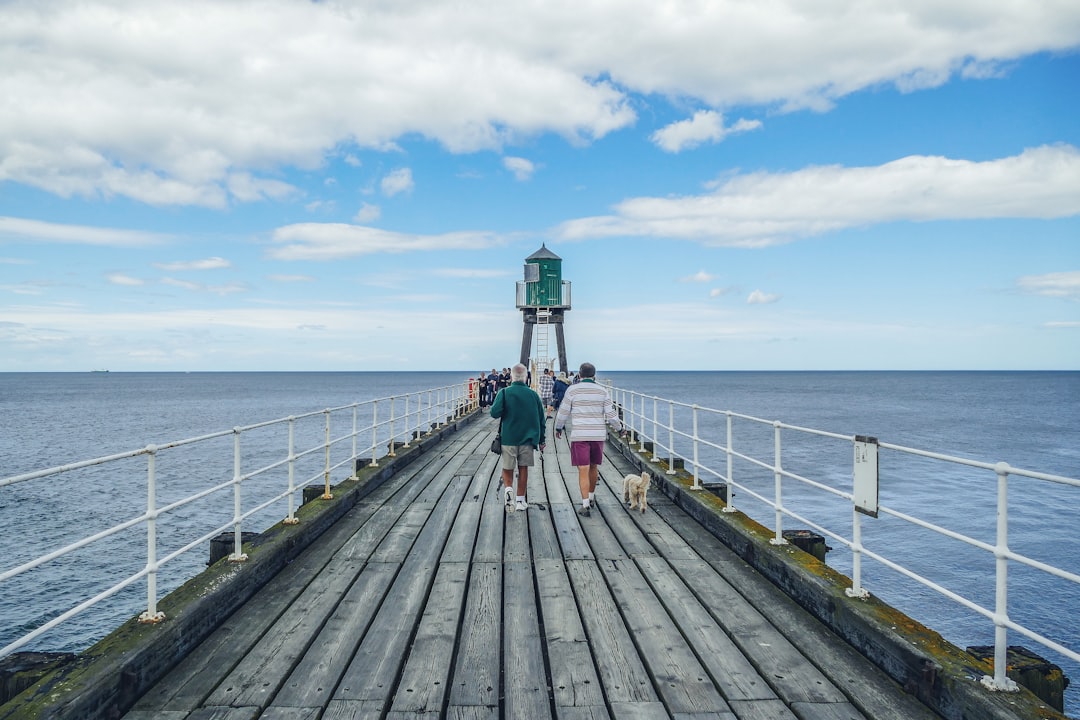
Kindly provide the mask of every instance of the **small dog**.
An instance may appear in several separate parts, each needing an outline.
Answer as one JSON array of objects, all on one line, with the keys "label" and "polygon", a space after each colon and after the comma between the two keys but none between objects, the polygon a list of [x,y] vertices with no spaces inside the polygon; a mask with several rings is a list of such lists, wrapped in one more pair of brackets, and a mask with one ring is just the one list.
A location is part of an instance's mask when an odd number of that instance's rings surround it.
[{"label": "small dog", "polygon": [[646,472],[642,472],[641,475],[628,474],[624,477],[623,484],[624,502],[627,503],[630,509],[639,508],[641,512],[645,512],[647,505],[647,492],[649,488],[651,480],[650,475]]}]

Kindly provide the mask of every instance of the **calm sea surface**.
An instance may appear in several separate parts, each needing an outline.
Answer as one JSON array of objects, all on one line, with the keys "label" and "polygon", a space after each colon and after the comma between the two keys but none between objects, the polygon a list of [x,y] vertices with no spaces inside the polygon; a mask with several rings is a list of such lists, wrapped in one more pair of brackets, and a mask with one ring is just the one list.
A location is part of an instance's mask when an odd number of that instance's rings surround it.
[{"label": "calm sea surface", "polygon": [[[846,435],[873,435],[883,442],[1070,477],[1080,477],[1080,372],[611,372],[600,378],[643,394]],[[0,478],[288,416],[465,381],[470,372],[368,373],[0,373]],[[0,573],[72,540],[71,530],[103,529],[145,512],[146,459],[138,459],[0,489],[0,523],[9,539]],[[141,525],[110,539],[110,551],[87,550],[0,584],[0,647],[71,607],[74,597],[86,597],[145,565],[145,530]],[[922,463],[881,451],[881,503],[986,542],[994,543],[996,488],[995,474],[955,465]],[[886,516],[863,521],[864,542],[873,550],[988,608],[994,603],[993,557]],[[1080,490],[1013,477],[1010,483],[1010,549],[1080,574]],[[870,559],[863,563],[863,586],[961,646],[993,644],[991,622]],[[1080,647],[1080,587],[1010,564],[1010,616],[1074,649]],[[158,464],[160,503],[184,496],[194,488],[228,480],[232,476],[233,442],[229,437],[161,455]],[[145,605],[145,583],[141,582],[22,649],[83,650]],[[812,440],[784,432],[784,468],[817,482],[850,492],[851,443]],[[806,519],[850,538],[851,510],[785,480],[784,503]],[[183,537],[184,524],[231,516],[231,494],[218,495],[162,521],[160,555],[173,551]],[[772,497],[772,472],[736,465],[733,478],[752,492],[735,495],[738,508],[771,525],[771,513],[751,493]],[[770,461],[772,427],[736,420],[734,447]],[[167,565],[159,579],[159,596],[199,570],[207,554],[196,550]],[[1070,715],[1080,712],[1080,667],[1013,633],[1009,642],[1027,646],[1061,665],[1074,682],[1065,702]],[[280,459],[286,446],[280,429],[244,434],[245,455],[269,446]],[[723,416],[700,416],[700,433],[722,445],[726,439]],[[671,411],[682,426],[690,410],[646,400],[646,415],[665,421]],[[314,446],[324,430],[319,419],[298,431],[297,448]],[[850,576],[850,552],[832,540],[829,564]],[[700,461],[709,468],[726,472],[725,459],[706,447]],[[277,509],[255,520],[264,527],[283,517]],[[683,439],[675,439],[678,454],[691,453]],[[788,517],[784,528],[801,527]]]}]

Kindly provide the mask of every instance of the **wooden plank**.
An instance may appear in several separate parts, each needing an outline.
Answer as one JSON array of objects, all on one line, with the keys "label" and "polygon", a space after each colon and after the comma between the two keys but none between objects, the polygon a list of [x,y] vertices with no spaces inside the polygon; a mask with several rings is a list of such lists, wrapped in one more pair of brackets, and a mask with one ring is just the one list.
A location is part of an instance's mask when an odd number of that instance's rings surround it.
[{"label": "wooden plank", "polygon": [[778,699],[768,700],[739,700],[731,699],[729,702],[737,716],[741,720],[797,720],[795,716],[782,700]]},{"label": "wooden plank", "polygon": [[195,710],[188,715],[188,720],[256,720],[260,713],[260,708],[254,707],[206,707]]},{"label": "wooden plank", "polygon": [[665,704],[671,713],[703,713],[730,712],[729,708],[709,676],[634,563],[627,561],[605,561],[598,563],[645,663]]},{"label": "wooden plank", "polygon": [[451,707],[498,707],[500,676],[500,652],[502,589],[502,566],[497,563],[474,563],[471,570],[458,650],[455,663],[449,701]]},{"label": "wooden plank", "polygon": [[436,566],[420,564],[411,558],[403,566],[333,695],[333,700],[361,700],[376,701],[382,706],[388,706],[391,701],[396,681],[423,604],[434,577]]},{"label": "wooden plank", "polygon": [[352,584],[360,570],[359,566],[348,564],[334,568],[327,567],[280,617],[243,659],[222,681],[206,700],[207,705],[220,705],[265,707],[291,672],[319,630]]},{"label": "wooden plank", "polygon": [[469,568],[467,563],[445,563],[440,565],[416,635],[412,642],[404,669],[398,682],[391,712],[441,713],[449,686],[449,674],[463,606]]},{"label": "wooden plank", "polygon": [[374,718],[381,718],[385,707],[385,702],[377,700],[341,700],[335,699],[329,703],[323,716],[323,720],[370,720]]},{"label": "wooden plank", "polygon": [[259,716],[259,720],[318,720],[323,710],[322,706],[307,708],[281,707],[270,706]]},{"label": "wooden plank", "polygon": [[269,708],[286,707],[302,708],[326,706],[336,685],[342,676],[400,567],[395,564],[368,564],[361,573],[270,704]]},{"label": "wooden plank", "polygon": [[622,702],[614,702],[610,704],[612,715],[617,720],[670,720],[670,716],[662,703],[658,701],[652,702],[636,702],[632,703]]},{"label": "wooden plank", "polygon": [[[549,507],[563,557],[567,560],[593,560],[594,556],[582,530],[575,505],[563,503],[556,504],[552,503]],[[582,518],[587,521],[592,518]]]},{"label": "wooden plank", "polygon": [[504,596],[503,601],[503,670],[504,712],[507,717],[542,720],[551,716],[543,651],[538,622],[535,590],[531,565],[526,562],[508,562],[503,565]]},{"label": "wooden plank", "polygon": [[539,596],[551,676],[550,682],[558,718],[568,717],[567,709],[578,708],[585,713],[574,717],[608,717],[599,680],[575,600],[565,565],[559,560],[538,560],[534,567]]},{"label": "wooden plank", "polygon": [[800,720],[867,720],[865,716],[849,703],[810,703],[798,702],[792,704],[791,709]]},{"label": "wooden plank", "polygon": [[497,468],[492,468],[493,475],[483,500],[479,529],[477,535],[473,558],[474,562],[501,562],[503,549],[503,526],[505,513],[501,491],[502,484],[498,478],[499,472]]},{"label": "wooden plank", "polygon": [[526,511],[517,511],[505,514],[504,525],[504,539],[503,558],[504,562],[526,562],[531,559],[529,539],[529,515],[544,512],[536,508]]},{"label": "wooden plank", "polygon": [[450,706],[447,711],[447,716],[448,720],[499,720],[501,715],[498,707],[478,706]]},{"label": "wooden plank", "polygon": [[659,699],[643,663],[622,619],[614,609],[614,601],[595,562],[569,559],[565,564],[577,599],[580,613],[606,697],[616,718],[623,716],[614,710],[617,703],[658,703]]},{"label": "wooden plank", "polygon": [[550,505],[530,507],[529,520],[529,527],[531,550],[532,561],[557,559],[561,560],[562,553],[557,536]]},{"label": "wooden plank", "polygon": [[461,502],[455,520],[441,558],[439,562],[470,562],[472,558],[482,509],[482,493],[478,495],[473,493],[470,486]]},{"label": "wooden plank", "polygon": [[653,590],[658,600],[664,604],[668,613],[728,701],[741,700],[778,699],[776,695],[765,680],[692,593],[664,559],[647,557],[637,559],[637,565]]},{"label": "wooden plank", "polygon": [[596,706],[582,706],[578,707],[566,706],[556,706],[556,718],[559,720],[610,720],[611,716],[605,704]]}]

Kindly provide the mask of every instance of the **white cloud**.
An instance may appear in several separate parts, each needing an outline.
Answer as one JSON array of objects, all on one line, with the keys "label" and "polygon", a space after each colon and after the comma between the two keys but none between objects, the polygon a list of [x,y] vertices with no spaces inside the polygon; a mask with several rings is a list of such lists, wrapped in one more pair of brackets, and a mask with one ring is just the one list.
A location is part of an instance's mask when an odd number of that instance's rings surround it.
[{"label": "white cloud", "polygon": [[266,277],[272,281],[285,283],[308,282],[316,281],[314,277],[308,275],[290,274],[273,274]]},{"label": "white cloud", "polygon": [[503,164],[505,168],[511,172],[517,181],[526,181],[531,178],[536,169],[535,165],[527,159],[519,157],[512,157],[508,156],[503,158]]},{"label": "white cloud", "polygon": [[164,243],[168,238],[162,235],[151,233],[111,228],[101,228],[77,225],[67,225],[13,217],[0,217],[0,237],[18,240],[39,241],[62,243],[134,248],[158,245]]},{"label": "white cloud", "polygon": [[706,283],[711,282],[715,277],[701,269],[695,274],[683,277],[679,279],[679,282],[684,283]]},{"label": "white cloud", "polygon": [[751,292],[747,299],[747,304],[770,304],[778,302],[780,299],[780,295],[765,293],[756,289]]},{"label": "white cloud", "polygon": [[434,275],[442,277],[473,279],[479,279],[500,278],[512,276],[518,274],[506,270],[467,268],[443,268],[432,271]]},{"label": "white cloud", "polygon": [[556,238],[568,240],[622,236],[644,236],[696,240],[712,246],[762,247],[842,229],[888,222],[999,218],[1056,218],[1080,215],[1080,150],[1067,144],[1032,148],[1015,157],[979,162],[932,156],[910,156],[875,167],[817,166],[789,173],[761,172],[727,177],[713,184],[711,192],[697,196],[632,198],[615,205],[614,214],[571,220],[555,229]]},{"label": "white cloud", "polygon": [[357,225],[326,223],[303,223],[281,227],[274,231],[272,241],[283,246],[269,249],[268,254],[271,258],[281,260],[332,260],[377,253],[401,253],[431,250],[476,250],[494,246],[500,243],[499,237],[491,233],[475,232],[459,232],[436,235],[417,235],[393,232]]},{"label": "white cloud", "polygon": [[1080,299],[1080,271],[1069,271],[1019,277],[1017,284],[1021,290],[1034,294],[1052,297],[1058,297]]},{"label": "white cloud", "polygon": [[359,210],[353,218],[354,222],[362,224],[372,222],[378,219],[381,215],[381,208],[377,205],[371,204],[363,202]]},{"label": "white cloud", "polygon": [[122,286],[141,286],[145,284],[145,281],[125,275],[121,273],[111,273],[106,278],[109,283]]},{"label": "white cloud", "polygon": [[722,288],[712,288],[709,294],[710,298],[714,298],[724,296],[729,294],[733,292],[733,288],[727,287]]},{"label": "white cloud", "polygon": [[190,261],[179,261],[167,263],[154,263],[154,267],[171,272],[176,271],[203,270],[219,269],[231,267],[231,263],[227,260],[216,256],[200,260]]},{"label": "white cloud", "polygon": [[344,162],[349,165],[353,167],[360,167],[362,164],[361,160],[352,154],[346,154],[344,158]]},{"label": "white cloud", "polygon": [[411,169],[407,168],[398,168],[386,175],[381,181],[380,185],[382,193],[389,197],[405,192],[412,192],[414,185]]},{"label": "white cloud", "polygon": [[732,126],[724,127],[722,114],[714,111],[698,111],[689,119],[675,122],[655,132],[651,137],[652,141],[662,149],[673,154],[706,143],[722,141],[728,135],[761,128],[762,122],[755,120],[740,119]]},{"label": "white cloud", "polygon": [[[56,0],[48,3],[0,3],[0,96],[20,112],[0,115],[0,178],[64,196],[120,196],[155,205],[202,205],[214,207],[288,195],[294,190],[272,176],[278,167],[314,169],[347,146],[387,150],[404,136],[424,137],[454,152],[500,151],[508,141],[549,132],[584,143],[635,123],[632,94],[674,97],[711,108],[741,105],[822,109],[849,93],[891,82],[908,91],[937,85],[954,76],[984,77],[1025,54],[1073,49],[1080,41],[1080,4],[1050,0],[1007,3],[830,3],[808,10],[796,0],[747,5],[737,0],[681,5],[678,12],[652,0],[625,0],[613,14],[610,2],[461,4],[296,2],[291,0],[237,1]],[[680,148],[695,135],[668,128],[669,145]]]},{"label": "white cloud", "polygon": [[198,283],[169,277],[165,277],[161,281],[163,284],[195,292],[209,293],[221,296],[225,296],[241,292],[245,292],[248,288],[244,285],[239,283],[234,283],[226,285],[209,286]]}]

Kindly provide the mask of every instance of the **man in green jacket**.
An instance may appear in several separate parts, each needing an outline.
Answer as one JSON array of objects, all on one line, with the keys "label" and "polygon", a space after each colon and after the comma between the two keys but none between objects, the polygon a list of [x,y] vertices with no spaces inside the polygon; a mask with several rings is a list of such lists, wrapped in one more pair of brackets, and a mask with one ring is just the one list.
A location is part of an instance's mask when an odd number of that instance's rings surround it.
[{"label": "man in green jacket", "polygon": [[[534,464],[534,450],[538,448],[542,453],[546,439],[546,413],[539,395],[525,384],[528,369],[520,362],[511,369],[511,384],[498,392],[489,412],[493,418],[501,418],[502,455],[501,455],[504,502],[508,512],[527,509],[526,496],[528,468]],[[515,466],[518,472],[516,503],[513,493],[513,477]]]}]

